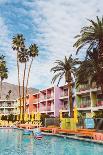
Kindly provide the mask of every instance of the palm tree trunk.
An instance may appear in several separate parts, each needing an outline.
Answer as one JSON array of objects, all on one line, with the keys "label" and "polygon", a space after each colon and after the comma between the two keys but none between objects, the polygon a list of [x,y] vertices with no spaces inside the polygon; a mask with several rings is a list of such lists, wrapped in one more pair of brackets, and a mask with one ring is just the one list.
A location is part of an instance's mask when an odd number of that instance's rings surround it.
[{"label": "palm tree trunk", "polygon": [[101,84],[101,86],[102,98],[103,100],[103,84]]},{"label": "palm tree trunk", "polygon": [[23,76],[23,121],[24,123],[24,118],[25,106],[25,80],[26,68],[26,61],[25,63]]},{"label": "palm tree trunk", "polygon": [[68,88],[69,98],[70,110],[70,118],[73,118],[74,116],[73,109],[72,96],[72,86],[71,82],[68,82]]},{"label": "palm tree trunk", "polygon": [[0,100],[2,97],[2,77],[0,80]]},{"label": "palm tree trunk", "polygon": [[28,85],[30,74],[31,69],[33,61],[33,57],[31,60],[31,62],[29,68],[27,77],[26,90],[26,96],[28,93]]},{"label": "palm tree trunk", "polygon": [[[26,103],[26,97],[28,95],[28,83],[29,83],[30,71],[31,71],[32,63],[33,63],[33,58],[31,59],[31,62],[29,66],[28,75],[27,75],[27,82],[26,82],[26,94],[25,94],[25,103]],[[26,108],[26,107],[25,108]],[[26,110],[26,109],[25,109]]]},{"label": "palm tree trunk", "polygon": [[20,74],[19,66],[18,55],[18,51],[17,54],[17,64],[18,76],[18,84],[19,88],[18,91],[20,102],[20,117],[21,115],[21,96],[20,83],[20,78],[19,74]]}]

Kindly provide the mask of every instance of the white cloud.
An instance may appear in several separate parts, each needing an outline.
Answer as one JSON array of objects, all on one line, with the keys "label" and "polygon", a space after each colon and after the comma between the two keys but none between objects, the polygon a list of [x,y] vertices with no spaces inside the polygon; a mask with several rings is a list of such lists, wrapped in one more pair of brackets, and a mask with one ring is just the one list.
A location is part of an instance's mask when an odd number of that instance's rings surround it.
[{"label": "white cloud", "polygon": [[[72,52],[73,55],[75,53],[75,49],[73,47],[73,43],[75,42],[74,37],[76,35],[80,32],[81,27],[88,23],[87,18],[93,19],[94,18],[98,15],[102,16],[101,12],[102,12],[103,9],[102,0],[99,1],[99,3],[95,0],[88,1],[84,0],[50,0],[48,1],[44,0],[40,0],[35,3],[35,0],[34,2],[34,6],[37,5],[39,12],[39,13],[34,10],[36,9],[32,9],[31,13],[31,15],[34,25],[36,24],[34,23],[38,24],[38,27],[39,31],[43,34],[38,35],[37,41],[40,45],[44,45],[47,50],[44,54],[44,55],[48,55],[48,60],[43,61],[46,64],[39,63],[38,65],[34,65],[34,72],[32,75],[36,73],[37,79],[37,81],[35,76],[34,86],[37,82],[38,78],[41,82],[41,86],[43,82],[45,85],[49,85],[51,80],[52,76],[49,72],[51,67],[52,67],[53,63],[56,59],[63,59],[65,55],[69,56]],[[39,71],[37,73],[36,71],[37,69]],[[32,8],[33,8],[33,2],[32,4]],[[34,33],[35,31],[35,27],[34,28]],[[29,3],[30,7],[31,3]],[[39,52],[42,53],[42,51]],[[35,67],[37,68],[36,70]]]},{"label": "white cloud", "polygon": [[9,35],[10,33],[8,28],[6,24],[5,25],[5,21],[4,18],[0,17],[0,54],[2,54],[6,56],[7,66],[9,69],[9,77],[7,81],[9,81],[9,80],[12,76],[12,80],[11,82],[10,80],[11,84],[13,80],[13,83],[16,79],[16,77],[14,81],[13,74],[12,74],[14,70],[15,73],[15,69],[14,69],[16,64],[15,63],[15,52],[14,54],[11,48],[11,40],[9,39]]},{"label": "white cloud", "polygon": [[[33,20],[31,22],[33,26],[32,38],[29,38],[33,41],[34,40],[39,46],[41,50],[38,58],[34,60],[34,64],[33,64],[29,86],[40,87],[45,87],[49,86],[53,75],[50,72],[51,67],[52,67],[55,60],[58,59],[63,59],[65,55],[68,56],[72,53],[75,54],[75,50],[73,47],[73,43],[75,42],[74,37],[76,35],[80,32],[81,27],[87,24],[88,24],[87,18],[92,19],[94,19],[97,15],[102,16],[103,5],[102,4],[103,0],[99,0],[99,2],[96,0],[86,1],[88,0],[36,0],[38,1],[32,0],[31,2],[28,0],[26,0],[21,2],[24,6],[29,8],[28,14],[25,9],[19,9],[21,13],[22,15],[22,13],[28,17],[29,17]],[[16,68],[14,66],[14,68],[10,73],[10,75],[8,81],[15,83],[17,82],[15,82],[17,78]],[[3,31],[4,31],[3,35],[8,34],[7,29],[5,26]],[[44,52],[42,48],[46,49],[44,50]],[[28,31],[28,27],[27,25],[27,29]]]}]

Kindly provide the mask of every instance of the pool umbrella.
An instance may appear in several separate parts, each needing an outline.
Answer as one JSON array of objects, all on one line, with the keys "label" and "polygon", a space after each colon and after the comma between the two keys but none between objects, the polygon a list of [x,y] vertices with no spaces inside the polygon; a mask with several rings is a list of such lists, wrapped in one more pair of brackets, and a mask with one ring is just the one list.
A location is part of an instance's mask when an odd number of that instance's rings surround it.
[{"label": "pool umbrella", "polygon": [[60,111],[60,120],[62,120],[62,111]]},{"label": "pool umbrella", "polygon": [[76,105],[74,108],[74,120],[77,124],[78,122],[78,117],[77,119],[78,113]]},{"label": "pool umbrella", "polygon": [[40,121],[41,115],[39,111],[37,114],[37,128],[40,127],[40,123],[41,125]]},{"label": "pool umbrella", "polygon": [[0,114],[0,119],[1,121],[2,114]]},{"label": "pool umbrella", "polygon": [[37,120],[41,121],[40,120],[41,114],[38,112],[37,115]]},{"label": "pool umbrella", "polygon": [[21,113],[20,117],[20,121],[22,121],[23,120],[22,113]]},{"label": "pool umbrella", "polygon": [[25,115],[24,120],[27,121],[28,121],[28,113],[25,113]]},{"label": "pool umbrella", "polygon": [[32,118],[31,116],[31,122],[35,121],[34,120],[34,114],[33,110],[31,114]]},{"label": "pool umbrella", "polygon": [[19,115],[17,115],[17,122],[19,119]]},{"label": "pool umbrella", "polygon": [[37,120],[37,112],[35,115],[35,120]]}]

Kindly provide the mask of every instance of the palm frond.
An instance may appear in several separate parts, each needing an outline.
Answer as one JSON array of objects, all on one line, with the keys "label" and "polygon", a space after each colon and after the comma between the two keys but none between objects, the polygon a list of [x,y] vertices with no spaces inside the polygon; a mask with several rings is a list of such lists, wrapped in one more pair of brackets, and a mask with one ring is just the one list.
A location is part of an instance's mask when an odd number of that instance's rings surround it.
[{"label": "palm frond", "polygon": [[53,78],[52,79],[51,83],[53,83],[54,84],[57,79],[62,76],[63,76],[64,72],[60,72],[56,74],[55,74]]}]

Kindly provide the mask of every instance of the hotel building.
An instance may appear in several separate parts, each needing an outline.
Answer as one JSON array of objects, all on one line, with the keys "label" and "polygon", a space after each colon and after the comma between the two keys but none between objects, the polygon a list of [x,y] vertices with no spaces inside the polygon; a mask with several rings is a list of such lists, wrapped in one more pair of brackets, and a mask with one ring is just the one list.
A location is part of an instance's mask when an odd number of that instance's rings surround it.
[{"label": "hotel building", "polygon": [[78,111],[84,114],[85,116],[89,114],[89,113],[98,112],[102,110],[103,112],[103,97],[101,91],[101,89],[96,87],[96,85],[94,82],[90,88],[90,85],[88,84],[80,85],[78,88],[76,92],[76,104],[77,102]]},{"label": "hotel building", "polygon": [[17,104],[16,100],[0,100],[0,114],[3,115],[10,115],[11,114],[16,115],[17,111]]},{"label": "hotel building", "polygon": [[52,86],[45,89],[40,90],[38,93],[31,95],[30,94],[26,101],[26,112],[30,114],[31,114],[33,110],[34,113],[39,112],[42,114],[44,113],[54,117],[58,117],[59,116],[59,112],[61,109],[63,113],[68,113],[69,111],[69,96],[68,89],[67,85],[64,85],[59,87],[55,86]]}]

